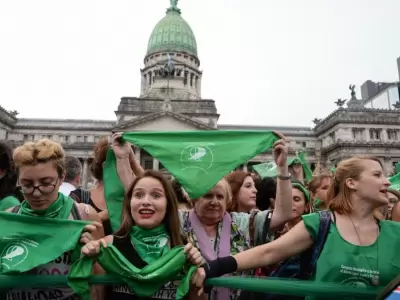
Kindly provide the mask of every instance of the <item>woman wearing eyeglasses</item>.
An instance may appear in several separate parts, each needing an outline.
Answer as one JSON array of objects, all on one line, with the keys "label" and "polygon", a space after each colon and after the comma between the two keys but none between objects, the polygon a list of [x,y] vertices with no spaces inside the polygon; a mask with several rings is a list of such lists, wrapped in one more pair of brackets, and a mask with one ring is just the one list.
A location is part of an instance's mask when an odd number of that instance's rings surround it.
[{"label": "woman wearing eyeglasses", "polygon": [[[60,186],[63,181],[65,175],[64,162],[65,154],[61,145],[53,141],[47,140],[41,140],[37,142],[29,142],[17,148],[13,154],[14,163],[18,171],[18,177],[25,200],[20,205],[13,207],[8,210],[13,213],[40,218],[42,217],[58,219],[69,219],[95,221],[91,225],[87,225],[81,237],[81,242],[85,244],[92,240],[100,238],[104,235],[99,217],[93,208],[84,204],[77,204],[69,197],[58,192]],[[7,292],[7,299],[19,299],[23,300],[34,299],[49,299],[70,300],[77,299],[72,290],[68,288],[59,288],[37,289],[25,288],[27,289],[15,289]],[[29,272],[30,274],[43,275],[62,275],[68,273],[71,263],[71,253],[65,253],[58,258]]]}]

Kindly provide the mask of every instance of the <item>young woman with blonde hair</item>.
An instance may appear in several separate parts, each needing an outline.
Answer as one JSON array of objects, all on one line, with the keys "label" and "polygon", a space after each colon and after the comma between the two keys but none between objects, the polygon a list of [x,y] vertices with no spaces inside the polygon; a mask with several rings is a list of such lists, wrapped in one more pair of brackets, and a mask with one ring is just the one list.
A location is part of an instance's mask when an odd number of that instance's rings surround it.
[{"label": "young woman with blonde hair", "polygon": [[[64,166],[65,152],[60,144],[50,140],[42,140],[35,142],[28,142],[14,150],[13,156],[14,162],[18,172],[18,179],[25,199],[20,205],[13,207],[8,210],[13,213],[35,217],[40,222],[41,218],[68,219],[75,219],[93,221],[98,221],[84,227],[86,232],[82,233],[81,242],[85,244],[92,240],[100,239],[103,235],[103,232],[100,221],[94,209],[87,205],[83,204],[76,204],[73,199],[58,192],[59,188],[65,177],[65,170]],[[26,288],[28,289],[16,289],[7,292],[7,299],[38,299],[44,297],[57,297],[53,299],[71,300],[76,299],[76,296],[70,288],[58,288],[36,289]],[[72,263],[71,253],[64,253],[62,256],[29,272],[29,274],[46,275],[54,275],[67,274]],[[91,291],[95,291],[94,287]]]},{"label": "young woman with blonde hair", "polygon": [[[355,157],[342,161],[337,168],[333,181],[329,189],[328,195],[329,207],[331,211],[331,221],[326,241],[319,257],[313,277],[316,281],[341,283],[346,285],[363,286],[378,285],[383,286],[387,284],[400,273],[400,260],[398,254],[398,250],[400,246],[400,224],[388,221],[380,221],[374,218],[373,211],[377,208],[388,203],[388,190],[390,183],[385,176],[380,160],[374,157]],[[271,243],[256,247],[233,256],[221,258],[208,263],[205,267],[198,270],[193,279],[197,286],[201,288],[205,278],[219,277],[227,273],[267,266],[276,263],[289,257],[303,252],[313,246],[318,236],[320,221],[320,214],[303,215],[303,220],[283,236]]]}]

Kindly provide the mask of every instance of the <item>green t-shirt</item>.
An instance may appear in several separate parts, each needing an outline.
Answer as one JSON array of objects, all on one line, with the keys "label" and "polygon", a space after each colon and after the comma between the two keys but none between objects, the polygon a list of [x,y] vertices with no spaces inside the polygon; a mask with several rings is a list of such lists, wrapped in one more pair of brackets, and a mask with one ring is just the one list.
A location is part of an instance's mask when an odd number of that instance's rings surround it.
[{"label": "green t-shirt", "polygon": [[15,197],[13,196],[8,196],[0,200],[0,211],[4,211],[12,207],[20,205],[20,201]]},{"label": "green t-shirt", "polygon": [[[335,224],[331,223],[327,239],[317,262],[315,280],[322,282],[332,282],[355,286],[359,287],[372,286],[372,278],[379,276],[379,286],[385,286],[400,273],[400,258],[397,251],[400,247],[400,223],[389,221],[380,221],[380,233],[376,242],[369,246],[357,246],[349,243],[342,238]],[[304,223],[313,240],[316,240],[318,233],[320,220],[318,213],[303,216]],[[315,299],[310,297],[309,299]]]}]

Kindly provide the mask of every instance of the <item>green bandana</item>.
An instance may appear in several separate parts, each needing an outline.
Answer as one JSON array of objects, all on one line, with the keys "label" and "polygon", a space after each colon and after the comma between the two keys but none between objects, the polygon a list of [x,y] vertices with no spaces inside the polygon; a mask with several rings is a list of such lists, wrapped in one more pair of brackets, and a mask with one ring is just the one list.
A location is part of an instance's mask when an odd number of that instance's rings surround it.
[{"label": "green bandana", "polygon": [[0,200],[0,211],[6,211],[6,210],[16,206],[20,205],[20,202],[16,197],[12,196],[8,196]]},{"label": "green bandana", "polygon": [[121,221],[122,209],[124,199],[125,195],[125,191],[123,186],[120,181],[117,171],[116,162],[116,158],[112,149],[109,149],[107,153],[106,160],[103,170],[104,194],[112,230],[115,232],[119,229]]},{"label": "green bandana", "polygon": [[304,195],[306,203],[310,202],[310,195],[308,191],[305,187],[303,187],[305,186],[299,183],[292,183],[292,187],[295,188],[296,188],[301,191]]},{"label": "green bandana", "polygon": [[[190,280],[197,267],[193,265],[188,266],[186,256],[183,251],[184,247],[182,246],[175,247],[155,261],[141,269],[135,267],[112,245],[108,245],[107,248],[102,248],[100,253],[96,261],[101,265],[108,274],[117,276],[122,279],[137,296],[142,297],[150,297],[167,283],[174,280],[179,274],[184,273],[184,277],[181,281],[176,293],[176,299],[181,300],[189,292],[190,284]],[[96,260],[90,257],[83,256],[73,264],[68,275],[68,284],[73,289],[76,294],[80,295],[82,300],[90,300],[90,296],[89,279],[92,273],[93,264]]]},{"label": "green bandana", "polygon": [[397,190],[395,191],[400,191],[400,173],[397,173],[397,174],[389,178],[388,179],[391,184],[390,189]]},{"label": "green bandana", "polygon": [[237,167],[251,159],[257,155],[270,149],[279,138],[276,134],[270,131],[193,131],[175,132],[134,132],[124,133],[122,137],[124,141],[129,142],[145,150],[162,163],[165,167],[178,181],[192,199],[196,199],[202,196],[210,190],[222,178]]},{"label": "green bandana", "polygon": [[[252,166],[252,167],[254,171],[258,173],[258,175],[262,178],[268,177],[273,178],[277,177],[278,173],[278,170],[276,165],[275,162],[268,162],[266,163],[259,164]],[[288,166],[291,166],[295,164],[301,164],[303,168],[304,177],[306,181],[309,181],[312,177],[312,172],[306,158],[306,153],[304,152],[299,152],[296,157],[288,158],[287,163]]]},{"label": "green bandana", "polygon": [[314,201],[314,208],[318,210],[319,209],[321,204],[323,204],[323,201],[317,198],[315,198]]},{"label": "green bandana", "polygon": [[167,252],[169,251],[168,240],[169,242],[169,237],[167,233],[164,224],[152,229],[144,229],[137,226],[132,226],[130,234],[131,240],[139,256],[146,262],[150,264],[158,259]]},{"label": "green bandana", "polygon": [[47,209],[43,210],[31,210],[30,206],[26,200],[22,202],[19,213],[23,215],[38,217],[42,217],[60,219],[67,219],[71,213],[72,208],[74,204],[73,199],[61,193],[58,193],[58,197],[56,201],[51,204]]},{"label": "green bandana", "polygon": [[36,267],[47,263],[57,258],[64,253],[75,249],[79,243],[80,236],[84,227],[88,222],[69,220],[33,217],[5,212],[0,212],[0,274],[21,273],[28,271]]}]

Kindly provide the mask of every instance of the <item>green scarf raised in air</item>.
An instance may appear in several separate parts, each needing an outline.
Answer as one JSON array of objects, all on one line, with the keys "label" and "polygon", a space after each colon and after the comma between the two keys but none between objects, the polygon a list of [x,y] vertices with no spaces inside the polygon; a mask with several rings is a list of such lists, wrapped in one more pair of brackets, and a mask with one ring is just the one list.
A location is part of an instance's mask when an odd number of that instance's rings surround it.
[{"label": "green scarf raised in air", "polygon": [[152,156],[160,161],[163,165],[177,180],[182,185],[189,196],[193,199],[199,198],[212,188],[219,180],[239,166],[261,153],[270,149],[279,138],[274,132],[270,131],[186,131],[182,132],[129,132],[122,135],[123,140],[131,143],[149,152]]},{"label": "green scarf raised in air", "polygon": [[102,248],[100,253],[96,260],[90,257],[83,256],[72,265],[68,277],[68,283],[75,293],[81,296],[81,300],[90,300],[90,289],[88,280],[92,273],[93,262],[97,261],[104,269],[108,274],[117,276],[122,279],[137,296],[142,297],[150,297],[167,283],[173,280],[179,275],[183,274],[184,276],[177,289],[176,296],[177,300],[182,299],[189,292],[190,286],[190,280],[197,267],[193,265],[188,266],[186,256],[183,251],[184,247],[180,246],[175,247],[170,250],[164,255],[142,269],[137,268],[130,263],[113,245],[108,245],[107,248]]},{"label": "green scarf raised in air", "polygon": [[[56,201],[59,213],[56,218],[36,217],[6,212],[0,212],[0,274],[23,273],[49,262],[55,259],[64,253],[75,249],[79,243],[80,236],[83,229],[89,222],[71,220],[67,220],[68,215],[68,200],[66,200],[66,208],[60,208],[58,203],[62,203],[63,199],[61,202]],[[26,203],[20,213],[26,213]],[[31,215],[35,213],[28,209]],[[61,218],[61,216],[66,216],[66,218]]]},{"label": "green scarf raised in air", "polygon": [[[274,132],[270,131],[187,131],[183,132],[141,132],[123,133],[122,139],[144,149],[161,162],[166,169],[179,181],[191,198],[196,199],[203,195],[208,191],[222,178],[237,167],[259,154],[271,148],[279,138]],[[108,152],[103,172],[105,196],[111,224],[113,231],[119,230],[121,217],[121,209],[125,191],[119,179],[116,166],[116,158],[111,148]]]},{"label": "green scarf raised in air", "polygon": [[149,264],[154,262],[167,252],[169,251],[168,243],[169,237],[167,233],[164,224],[152,229],[144,229],[137,226],[133,226],[130,233],[131,240],[138,254],[142,260]]},{"label": "green scarf raised in air", "polygon": [[58,193],[58,197],[56,201],[51,204],[47,209],[43,210],[32,210],[30,206],[26,200],[21,203],[20,209],[18,213],[24,215],[36,217],[42,217],[60,219],[68,219],[71,213],[72,208],[74,204],[73,199],[61,193]]}]

